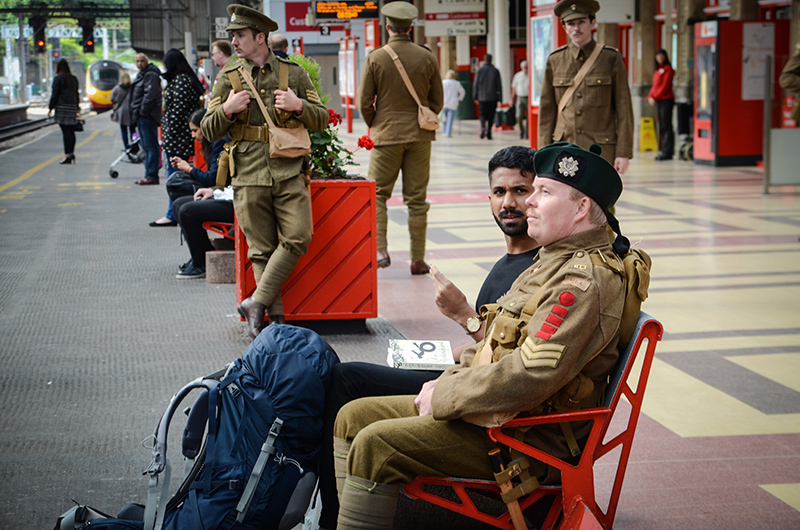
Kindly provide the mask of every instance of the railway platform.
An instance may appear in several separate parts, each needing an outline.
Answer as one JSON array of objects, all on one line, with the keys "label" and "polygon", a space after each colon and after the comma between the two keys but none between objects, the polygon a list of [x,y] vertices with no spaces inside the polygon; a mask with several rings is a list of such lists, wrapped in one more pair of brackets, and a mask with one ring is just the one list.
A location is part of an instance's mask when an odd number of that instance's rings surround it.
[{"label": "railway platform", "polygon": [[[177,265],[189,259],[176,228],[151,228],[147,224],[163,215],[167,202],[164,186],[135,186],[143,167],[121,163],[119,179],[109,179],[108,166],[123,150],[118,126],[104,114],[89,117],[76,142],[77,164],[62,166],[59,129],[42,130],[34,139],[0,153],[0,470],[0,528],[27,530],[49,528],[74,500],[110,512],[146,498],[146,479],[140,476],[151,456],[139,443],[152,432],[171,395],[191,379],[213,372],[240,355],[250,342],[236,312],[234,285],[175,279]],[[800,201],[794,186],[763,196],[760,170],[754,167],[712,168],[679,161],[655,162],[655,153],[638,153],[624,179],[625,189],[617,210],[624,234],[654,258],[652,284],[644,309],[663,323],[667,333],[658,347],[614,528],[621,530],[800,528]],[[486,164],[496,149],[521,142],[514,131],[500,131],[492,141],[479,140],[477,121],[456,122],[453,138],[439,138],[433,145],[427,256],[473,300],[488,269],[505,252],[502,236],[489,212]],[[398,188],[389,204],[389,246],[393,266],[379,271],[379,318],[367,320],[365,333],[322,332],[344,361],[384,362],[389,338],[435,338],[459,344],[467,338],[461,328],[438,314],[429,277],[410,276],[405,210]],[[404,501],[397,528],[479,528],[430,507]],[[339,133],[352,149],[367,127],[356,121],[353,133]],[[359,150],[355,171],[366,173],[370,152]]]}]

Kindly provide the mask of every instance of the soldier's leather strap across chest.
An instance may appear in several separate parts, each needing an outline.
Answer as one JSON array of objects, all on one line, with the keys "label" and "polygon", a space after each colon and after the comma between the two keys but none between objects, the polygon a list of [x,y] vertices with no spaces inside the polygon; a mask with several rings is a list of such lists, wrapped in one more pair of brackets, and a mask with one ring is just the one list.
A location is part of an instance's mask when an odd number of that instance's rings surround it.
[{"label": "soldier's leather strap across chest", "polygon": [[561,114],[574,93],[598,58],[603,47],[602,45],[598,43],[587,60],[579,70],[576,75],[571,86],[567,89],[559,102],[558,109],[558,114]]}]

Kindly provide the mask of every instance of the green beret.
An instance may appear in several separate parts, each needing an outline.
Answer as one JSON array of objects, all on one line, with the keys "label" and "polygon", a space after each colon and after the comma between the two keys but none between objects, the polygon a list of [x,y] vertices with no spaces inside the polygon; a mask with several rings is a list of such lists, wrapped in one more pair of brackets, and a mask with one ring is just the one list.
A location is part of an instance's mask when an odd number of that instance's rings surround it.
[{"label": "green beret", "polygon": [[621,194],[623,187],[621,178],[613,166],[600,155],[602,147],[596,144],[592,145],[588,151],[574,144],[567,142],[558,142],[539,149],[534,156],[534,167],[537,178],[545,178],[560,181],[582,192],[591,198],[606,212],[613,206]]},{"label": "green beret", "polygon": [[411,26],[414,19],[418,17],[418,9],[413,5],[404,1],[395,1],[384,5],[380,12],[386,17],[387,24],[393,27],[400,28],[406,28]]},{"label": "green beret", "polygon": [[554,9],[554,14],[564,22],[580,18],[589,17],[594,17],[596,13],[600,10],[600,4],[595,0],[560,0]]},{"label": "green beret", "polygon": [[260,32],[267,34],[278,29],[278,24],[274,21],[260,12],[252,8],[238,4],[231,4],[227,6],[227,11],[230,16],[230,22],[226,29],[228,31],[240,29],[253,28]]}]

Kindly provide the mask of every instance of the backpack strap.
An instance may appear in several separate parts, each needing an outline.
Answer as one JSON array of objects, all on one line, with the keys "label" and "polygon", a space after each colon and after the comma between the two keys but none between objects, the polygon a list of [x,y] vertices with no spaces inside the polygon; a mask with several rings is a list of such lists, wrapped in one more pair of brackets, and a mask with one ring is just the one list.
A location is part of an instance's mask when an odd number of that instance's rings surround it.
[{"label": "backpack strap", "polygon": [[261,451],[252,471],[236,509],[237,511],[237,522],[242,524],[248,510],[269,458],[276,454],[277,450],[275,446],[275,442],[280,432],[283,422],[282,420],[276,417],[271,427],[267,438],[262,446]]},{"label": "backpack strap", "polygon": [[288,91],[289,66],[285,63],[279,60],[278,63],[279,67],[278,68],[279,90],[284,91]]},{"label": "backpack strap", "polygon": [[241,81],[239,77],[235,72],[238,72],[245,67],[241,66],[237,70],[228,74],[228,77],[234,92],[242,92],[243,88]]}]

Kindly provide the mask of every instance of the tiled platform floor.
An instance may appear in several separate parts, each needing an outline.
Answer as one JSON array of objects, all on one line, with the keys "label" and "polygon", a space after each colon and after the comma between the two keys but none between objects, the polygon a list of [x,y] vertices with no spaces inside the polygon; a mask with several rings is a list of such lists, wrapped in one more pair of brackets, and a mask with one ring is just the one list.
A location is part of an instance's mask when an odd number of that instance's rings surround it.
[{"label": "tiled platform floor", "polygon": [[[755,167],[716,168],[678,161],[653,161],[655,153],[638,153],[624,179],[625,189],[616,209],[623,231],[633,243],[649,252],[654,262],[650,296],[643,308],[665,325],[665,338],[659,345],[615,525],[618,529],[735,529],[800,528],[800,241],[800,198],[797,187],[774,188],[764,196],[761,171]],[[463,122],[460,134],[434,142],[429,200],[428,258],[474,300],[483,277],[505,246],[488,209],[486,163],[495,149],[520,141],[512,131],[499,132],[492,141],[478,139],[476,122]],[[406,265],[408,238],[404,223],[406,212],[396,191],[390,211],[389,245],[394,265],[380,272],[380,313],[409,338],[443,337],[459,343],[465,341],[461,328],[437,316],[429,279],[409,276]]]},{"label": "tiled platform floor", "polygon": [[[131,183],[141,175],[141,166],[120,165],[120,179],[110,180],[106,170],[120,150],[119,129],[104,115],[90,119],[79,141],[77,166],[57,166],[61,140],[57,130],[26,146],[0,154],[0,442],[0,528],[49,528],[73,498],[112,510],[127,502],[142,501],[145,485],[137,474],[146,463],[146,451],[132,452],[178,386],[236,357],[247,344],[233,306],[233,287],[174,280],[174,266],[186,260],[175,229],[147,228],[166,208],[163,186],[140,189]],[[624,180],[626,187],[617,211],[624,233],[655,259],[650,297],[643,308],[664,323],[666,334],[658,349],[615,529],[737,529],[800,528],[800,199],[794,186],[764,196],[758,168],[712,168],[679,161],[654,162],[654,153],[637,154]],[[503,240],[488,210],[486,162],[499,147],[521,142],[513,131],[499,132],[492,141],[478,139],[476,121],[456,123],[453,138],[442,138],[433,145],[427,258],[458,284],[472,301],[489,267],[504,251]],[[466,339],[462,329],[437,314],[429,277],[411,277],[408,271],[408,239],[398,186],[390,207],[389,245],[394,265],[379,272],[379,332],[371,339],[375,345],[397,331],[410,338]],[[341,358],[383,362],[384,350],[339,338]],[[353,134],[341,133],[346,144],[353,147],[366,126],[357,120]],[[355,154],[365,174],[370,154],[362,150]],[[601,482],[610,465],[598,465]]]}]

